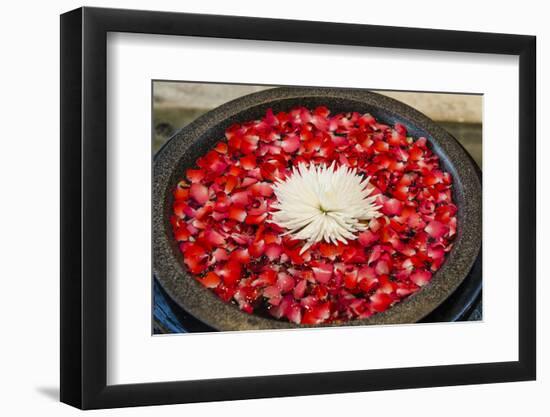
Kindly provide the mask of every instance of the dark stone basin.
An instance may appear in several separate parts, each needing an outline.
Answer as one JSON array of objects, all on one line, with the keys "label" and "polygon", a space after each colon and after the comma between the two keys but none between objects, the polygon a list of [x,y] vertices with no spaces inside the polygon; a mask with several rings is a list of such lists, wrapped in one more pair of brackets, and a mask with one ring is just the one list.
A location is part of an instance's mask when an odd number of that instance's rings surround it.
[{"label": "dark stone basin", "polygon": [[205,153],[224,136],[225,129],[234,123],[260,118],[270,106],[275,112],[288,110],[294,106],[301,105],[311,108],[324,104],[334,113],[353,111],[369,113],[386,124],[403,123],[413,137],[426,136],[432,149],[440,158],[442,167],[453,175],[453,197],[458,209],[457,236],[452,249],[443,265],[434,275],[430,283],[416,293],[382,313],[377,314],[369,318],[346,322],[345,326],[384,324],[415,323],[428,315],[449,297],[468,275],[480,251],[481,245],[481,184],[475,164],[467,153],[453,137],[428,118],[414,109],[393,99],[363,90],[326,88],[277,88],[245,96],[225,104],[205,114],[173,136],[155,156],[153,171],[153,272],[167,294],[184,310],[214,329],[225,331],[311,327],[242,312],[233,304],[225,303],[195,280],[185,269],[182,256],[173,237],[169,220],[172,203],[172,190],[187,168],[193,167],[196,159]]}]

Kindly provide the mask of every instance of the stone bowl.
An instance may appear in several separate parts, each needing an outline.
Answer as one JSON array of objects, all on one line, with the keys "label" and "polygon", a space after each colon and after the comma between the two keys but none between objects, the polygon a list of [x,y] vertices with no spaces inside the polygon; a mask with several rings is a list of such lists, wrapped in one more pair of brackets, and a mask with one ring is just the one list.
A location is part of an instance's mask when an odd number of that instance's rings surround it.
[{"label": "stone bowl", "polygon": [[326,106],[334,113],[356,111],[362,113],[368,112],[384,123],[392,125],[397,122],[406,126],[410,135],[414,137],[426,136],[433,151],[439,156],[442,167],[453,175],[453,199],[458,208],[457,221],[457,234],[454,244],[445,261],[429,283],[414,294],[385,311],[374,315],[367,319],[358,319],[339,324],[324,324],[323,327],[339,325],[351,326],[364,325],[415,323],[433,311],[453,293],[467,276],[480,252],[481,240],[482,187],[475,163],[456,139],[423,114],[399,101],[374,93],[357,89],[325,88],[274,88],[242,97],[222,105],[208,112],[175,134],[155,156],[153,171],[153,202],[152,213],[153,235],[153,272],[166,293],[185,311],[214,329],[222,331],[301,328],[314,326],[296,324],[259,315],[250,315],[240,311],[236,305],[224,302],[194,279],[187,271],[173,234],[169,220],[173,200],[172,191],[186,169],[194,166],[196,159],[212,148],[224,135],[226,128],[237,122],[244,122],[262,117],[268,108],[272,108],[274,112],[285,111],[297,105],[313,108],[320,105]]}]

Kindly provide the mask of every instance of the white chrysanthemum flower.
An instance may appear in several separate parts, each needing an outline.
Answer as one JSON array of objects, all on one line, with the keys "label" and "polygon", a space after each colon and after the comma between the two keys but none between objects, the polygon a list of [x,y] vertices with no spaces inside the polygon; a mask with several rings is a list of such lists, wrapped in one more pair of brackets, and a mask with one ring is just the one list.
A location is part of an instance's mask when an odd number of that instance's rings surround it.
[{"label": "white chrysanthemum flower", "polygon": [[367,228],[367,221],[380,216],[380,206],[374,204],[376,197],[371,195],[373,188],[369,186],[369,179],[357,174],[357,170],[342,166],[336,168],[335,162],[330,167],[323,165],[316,166],[312,164],[308,167],[304,164],[299,164],[285,180],[278,180],[274,186],[274,192],[278,201],[273,207],[277,210],[272,212],[272,221],[279,226],[288,230],[285,234],[290,234],[293,238],[307,241],[300,253],[302,253],[313,244],[323,240],[329,243],[346,242],[357,238],[357,233]]}]

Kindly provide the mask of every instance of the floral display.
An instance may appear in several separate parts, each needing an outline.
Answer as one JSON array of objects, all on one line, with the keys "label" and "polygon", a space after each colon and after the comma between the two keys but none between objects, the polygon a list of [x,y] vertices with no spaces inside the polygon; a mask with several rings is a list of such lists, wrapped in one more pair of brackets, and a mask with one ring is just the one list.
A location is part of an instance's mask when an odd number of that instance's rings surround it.
[{"label": "floral display", "polygon": [[384,311],[427,285],[451,249],[457,226],[457,208],[452,199],[452,176],[444,171],[425,137],[412,138],[402,124],[386,125],[371,115],[354,112],[333,114],[325,107],[314,108],[296,107],[289,111],[275,113],[269,108],[263,118],[230,126],[216,145],[196,161],[196,166],[181,173],[181,180],[174,189],[171,221],[174,239],[178,242],[184,265],[192,276],[226,302],[231,302],[247,313],[264,315],[301,324],[339,323],[370,316]]}]

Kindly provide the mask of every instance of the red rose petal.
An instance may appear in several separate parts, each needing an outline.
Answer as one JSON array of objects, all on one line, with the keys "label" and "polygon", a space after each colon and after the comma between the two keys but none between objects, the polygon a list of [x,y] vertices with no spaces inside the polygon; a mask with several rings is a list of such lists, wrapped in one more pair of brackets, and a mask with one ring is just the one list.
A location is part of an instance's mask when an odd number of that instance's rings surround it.
[{"label": "red rose petal", "polygon": [[218,142],[215,147],[214,149],[219,153],[224,154],[226,154],[228,150],[228,146],[227,143],[222,142]]},{"label": "red rose petal", "polygon": [[300,140],[298,136],[294,135],[289,135],[283,140],[281,144],[281,148],[287,153],[293,153],[297,151],[299,149],[300,145]]},{"label": "red rose petal", "polygon": [[314,267],[312,267],[313,272],[316,280],[321,283],[326,284],[331,279],[333,272],[333,265],[326,263],[322,263]]},{"label": "red rose petal", "polygon": [[199,282],[208,288],[215,288],[221,283],[221,279],[220,278],[217,274],[213,272],[208,272],[205,277],[201,279],[199,279]]},{"label": "red rose petal", "polygon": [[200,273],[204,271],[207,267],[206,261],[208,256],[206,249],[202,246],[198,244],[192,243],[186,243],[181,246],[184,258],[185,263],[192,273]]},{"label": "red rose petal", "polygon": [[240,191],[232,194],[230,198],[231,198],[232,203],[241,207],[246,207],[250,202],[250,192],[248,191]]},{"label": "red rose petal", "polygon": [[258,258],[263,255],[263,254],[265,250],[265,243],[263,240],[259,240],[252,243],[249,247],[249,253],[254,257]]},{"label": "red rose petal", "polygon": [[256,157],[252,154],[244,157],[240,158],[240,164],[243,169],[250,170],[256,168]]},{"label": "red rose petal", "polygon": [[281,295],[281,290],[278,286],[272,285],[267,287],[266,287],[263,292],[263,295],[268,298],[280,297]]},{"label": "red rose petal", "polygon": [[295,304],[291,304],[289,308],[287,308],[286,312],[286,316],[288,319],[290,321],[297,324],[300,324],[302,319],[302,315],[301,308],[298,304],[294,303]]},{"label": "red rose petal", "polygon": [[228,175],[226,180],[225,187],[225,193],[230,194],[233,190],[237,185],[239,181],[237,177],[232,175]]},{"label": "red rose petal", "polygon": [[281,272],[278,274],[276,286],[280,289],[282,293],[286,293],[287,292],[292,291],[295,285],[293,278],[289,275],[283,272]]},{"label": "red rose petal", "polygon": [[222,246],[226,244],[226,242],[223,236],[214,230],[209,229],[204,232],[205,239],[208,243],[209,244],[213,246]]},{"label": "red rose petal", "polygon": [[241,248],[234,250],[230,255],[230,260],[238,262],[242,264],[247,264],[251,261],[251,257],[247,248]]},{"label": "red rose petal", "polygon": [[345,246],[342,244],[338,245],[330,244],[325,242],[321,242],[319,246],[319,250],[322,256],[323,256],[330,259],[331,260],[335,260],[339,255],[340,257],[345,249]]},{"label": "red rose petal", "polygon": [[214,258],[216,262],[220,262],[225,261],[229,259],[229,256],[226,250],[222,248],[218,248],[214,250],[213,255]]},{"label": "red rose petal", "polygon": [[235,261],[228,261],[223,267],[219,269],[218,273],[222,278],[225,285],[230,286],[235,285],[241,276],[242,268],[240,263]]},{"label": "red rose petal", "polygon": [[347,272],[344,275],[344,286],[349,289],[352,289],[356,287],[358,280],[358,272],[355,268],[353,271]]},{"label": "red rose petal", "polygon": [[363,232],[358,235],[358,240],[361,245],[365,247],[369,247],[379,239],[378,235],[369,230],[368,230],[364,232]]},{"label": "red rose petal", "polygon": [[329,318],[330,314],[330,305],[327,301],[326,303],[313,307],[308,311],[304,314],[301,323],[304,324],[319,324],[325,321]]},{"label": "red rose petal", "polygon": [[384,274],[388,274],[390,273],[390,269],[389,264],[388,262],[384,260],[381,260],[377,262],[375,270],[377,274],[381,275]]},{"label": "red rose petal", "polygon": [[265,248],[265,254],[271,262],[272,262],[278,259],[281,255],[283,251],[283,249],[281,245],[274,243],[269,243]]},{"label": "red rose petal", "polygon": [[205,177],[205,173],[204,170],[200,169],[187,169],[186,174],[187,178],[193,183],[198,183],[202,181]]},{"label": "red rose petal", "polygon": [[304,295],[307,288],[307,281],[305,280],[301,280],[296,285],[293,290],[293,295],[295,299],[299,299],[303,298]]},{"label": "red rose petal", "polygon": [[440,222],[433,220],[435,221],[432,221],[426,226],[424,230],[432,237],[436,239],[438,239],[442,237],[448,233],[449,231],[449,227]]},{"label": "red rose petal", "polygon": [[249,187],[249,189],[253,195],[258,196],[266,197],[270,197],[273,193],[273,187],[269,183],[263,182],[257,182]]},{"label": "red rose petal", "polygon": [[190,190],[190,196],[198,203],[202,205],[202,204],[206,203],[209,199],[209,195],[208,188],[205,186],[201,184],[196,183],[191,185]]},{"label": "red rose petal", "polygon": [[387,200],[383,203],[383,207],[382,209],[383,213],[389,216],[396,216],[400,215],[403,208],[403,203],[397,199],[393,198]]},{"label": "red rose petal", "polygon": [[369,298],[371,302],[371,305],[374,311],[378,312],[382,312],[388,309],[388,307],[392,304],[393,300],[389,295],[383,292],[377,292]]},{"label": "red rose petal", "polygon": [[259,137],[257,136],[251,135],[247,135],[242,138],[240,146],[240,149],[243,154],[250,154],[254,152],[257,148],[258,146]]},{"label": "red rose petal", "polygon": [[231,206],[229,209],[228,216],[229,218],[238,222],[243,222],[246,218],[246,212],[244,208],[236,206]]},{"label": "red rose petal", "polygon": [[265,214],[257,215],[247,215],[245,222],[247,224],[254,225],[258,225],[264,223],[267,217],[267,213],[263,213]]}]

